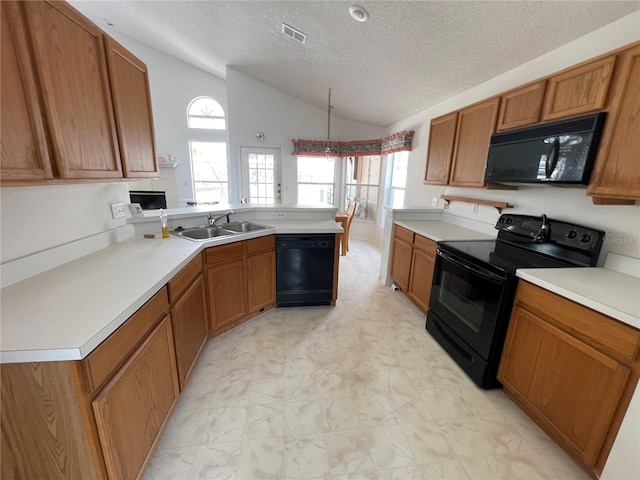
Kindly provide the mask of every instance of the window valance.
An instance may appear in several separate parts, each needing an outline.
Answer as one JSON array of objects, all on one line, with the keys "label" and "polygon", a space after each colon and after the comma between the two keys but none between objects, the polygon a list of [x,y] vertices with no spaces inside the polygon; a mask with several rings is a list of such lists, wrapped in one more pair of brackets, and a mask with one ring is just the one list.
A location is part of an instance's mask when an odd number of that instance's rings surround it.
[{"label": "window valance", "polygon": [[411,151],[412,139],[415,131],[402,131],[381,139],[350,141],[343,142],[339,141],[307,140],[292,140],[293,144],[293,150],[292,155],[297,156],[326,156],[325,150],[328,145],[331,151],[330,156],[339,157],[352,156],[375,155],[385,155],[400,151]]}]

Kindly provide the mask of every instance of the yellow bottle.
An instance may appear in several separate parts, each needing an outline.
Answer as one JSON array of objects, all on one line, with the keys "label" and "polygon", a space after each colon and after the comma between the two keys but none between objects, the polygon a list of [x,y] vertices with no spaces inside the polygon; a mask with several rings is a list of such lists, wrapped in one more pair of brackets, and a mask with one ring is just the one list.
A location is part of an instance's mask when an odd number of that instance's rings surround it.
[{"label": "yellow bottle", "polygon": [[167,216],[166,212],[162,209],[160,209],[160,216],[162,231],[162,238],[169,238],[169,235],[167,223]]}]

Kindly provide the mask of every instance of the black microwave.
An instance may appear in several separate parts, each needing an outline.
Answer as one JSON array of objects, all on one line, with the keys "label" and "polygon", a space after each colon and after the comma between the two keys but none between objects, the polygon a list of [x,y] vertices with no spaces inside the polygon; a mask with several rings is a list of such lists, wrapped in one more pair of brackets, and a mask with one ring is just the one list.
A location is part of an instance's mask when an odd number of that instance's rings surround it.
[{"label": "black microwave", "polygon": [[598,113],[564,120],[545,123],[495,134],[491,138],[484,179],[488,183],[506,183],[569,184],[584,185],[588,184],[604,124],[606,112]]},{"label": "black microwave", "polygon": [[143,210],[167,209],[166,196],[164,191],[129,191],[131,203],[138,203]]}]

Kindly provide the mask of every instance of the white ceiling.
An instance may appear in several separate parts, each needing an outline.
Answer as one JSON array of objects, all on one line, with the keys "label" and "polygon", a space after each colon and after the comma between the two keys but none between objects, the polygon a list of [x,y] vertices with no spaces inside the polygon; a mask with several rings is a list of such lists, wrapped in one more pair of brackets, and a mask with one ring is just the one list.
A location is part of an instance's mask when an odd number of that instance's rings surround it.
[{"label": "white ceiling", "polygon": [[[103,1],[71,0],[73,5],[108,32],[114,30],[221,78],[225,78],[225,67],[229,66],[316,106],[326,109],[328,88],[332,88],[333,114],[343,118],[381,126],[386,126],[485,81],[634,11],[640,9],[640,1],[312,1],[305,0],[289,1]],[[367,23],[359,23],[350,18],[347,8],[353,4],[363,5],[371,15]],[[282,22],[307,34],[307,44],[303,45],[281,34]]]}]

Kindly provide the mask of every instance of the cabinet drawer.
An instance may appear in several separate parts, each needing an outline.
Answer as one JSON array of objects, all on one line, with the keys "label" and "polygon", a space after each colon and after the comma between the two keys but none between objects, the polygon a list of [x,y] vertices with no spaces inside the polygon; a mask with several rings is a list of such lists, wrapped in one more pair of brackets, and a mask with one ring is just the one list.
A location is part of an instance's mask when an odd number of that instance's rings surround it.
[{"label": "cabinet drawer", "polygon": [[205,252],[206,265],[219,265],[235,261],[244,257],[244,242],[237,242],[235,243],[209,248]]},{"label": "cabinet drawer", "polygon": [[[595,311],[529,283],[520,280],[515,301],[528,310],[534,310],[548,321],[582,341],[600,350],[631,363],[637,358],[640,348],[640,331],[626,325]],[[548,317],[544,311],[553,312],[553,318]]]},{"label": "cabinet drawer", "polygon": [[246,251],[247,255],[252,255],[257,253],[275,250],[275,236],[273,235],[266,236],[252,239],[246,241]]},{"label": "cabinet drawer", "polygon": [[170,303],[175,303],[188,287],[192,284],[194,280],[203,270],[203,264],[202,255],[199,255],[186,266],[168,283],[169,297]]},{"label": "cabinet drawer", "polygon": [[414,240],[414,233],[404,228],[397,225],[395,225],[394,228],[394,237],[407,243],[412,244]]},{"label": "cabinet drawer", "polygon": [[437,242],[417,234],[416,233],[414,241],[414,247],[419,249],[431,256],[435,258],[437,246]]},{"label": "cabinet drawer", "polygon": [[94,391],[105,383],[126,360],[147,334],[168,310],[168,300],[167,289],[163,288],[92,352],[83,362],[91,390]]}]

